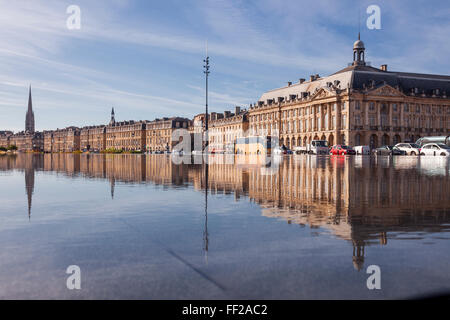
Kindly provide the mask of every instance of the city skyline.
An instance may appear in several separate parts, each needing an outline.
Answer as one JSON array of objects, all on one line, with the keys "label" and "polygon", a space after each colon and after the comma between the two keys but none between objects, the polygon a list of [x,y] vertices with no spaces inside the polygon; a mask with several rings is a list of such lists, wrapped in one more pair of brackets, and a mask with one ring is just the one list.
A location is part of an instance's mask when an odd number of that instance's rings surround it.
[{"label": "city skyline", "polygon": [[[358,15],[360,11],[362,36],[368,48],[367,59],[374,67],[386,63],[393,70],[441,74],[448,74],[445,56],[450,52],[445,36],[450,28],[443,2],[434,4],[433,13],[427,17],[419,15],[411,9],[415,5],[383,2],[378,3],[382,11],[382,30],[367,30],[365,8],[372,3],[364,2],[358,7],[348,2],[339,4],[320,2],[307,7],[311,14],[304,15],[304,5],[285,2],[283,10],[270,1],[259,3],[216,2],[205,5],[196,2],[169,8],[170,4],[144,4],[137,1],[117,1],[92,4],[81,1],[82,24],[80,30],[69,30],[65,28],[67,2],[62,1],[45,5],[24,3],[4,4],[2,40],[6,45],[0,52],[4,72],[0,81],[0,118],[0,128],[17,132],[23,130],[23,113],[27,87],[32,84],[37,131],[53,129],[55,123],[61,128],[72,125],[79,127],[107,123],[109,111],[115,107],[119,119],[151,119],[167,116],[192,116],[204,110],[204,82],[201,66],[207,38],[213,69],[210,95],[212,112],[221,112],[237,105],[246,106],[257,101],[261,94],[281,84],[317,73],[327,75],[346,66],[352,60],[347,51],[357,35]],[[415,30],[405,22],[414,18]],[[301,17],[300,27],[296,29],[295,17]]]}]

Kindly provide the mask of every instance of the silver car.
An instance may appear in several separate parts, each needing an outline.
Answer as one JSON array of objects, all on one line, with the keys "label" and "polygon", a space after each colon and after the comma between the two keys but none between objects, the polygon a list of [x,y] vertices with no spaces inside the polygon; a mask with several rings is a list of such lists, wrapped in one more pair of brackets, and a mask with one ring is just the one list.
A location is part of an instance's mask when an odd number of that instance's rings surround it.
[{"label": "silver car", "polygon": [[420,148],[417,144],[413,143],[399,143],[393,147],[406,152],[406,155],[411,155],[413,156],[420,155]]},{"label": "silver car", "polygon": [[421,149],[421,153],[419,154],[426,156],[450,156],[450,147],[444,144],[440,143],[429,143],[424,145]]}]

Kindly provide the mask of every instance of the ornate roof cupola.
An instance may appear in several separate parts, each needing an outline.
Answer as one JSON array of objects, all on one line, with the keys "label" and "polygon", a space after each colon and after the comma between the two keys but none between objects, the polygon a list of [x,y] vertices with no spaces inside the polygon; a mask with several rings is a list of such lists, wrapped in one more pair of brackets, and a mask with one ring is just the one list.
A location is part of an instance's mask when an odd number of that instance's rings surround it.
[{"label": "ornate roof cupola", "polygon": [[366,65],[365,60],[365,47],[363,41],[360,40],[360,32],[358,35],[358,40],[354,43],[353,50],[353,64],[354,66],[359,65],[364,66]]},{"label": "ornate roof cupola", "polygon": [[28,109],[26,114],[25,129],[26,132],[33,133],[35,132],[35,124],[34,113],[32,109],[32,104],[31,85],[29,88],[29,92]]},{"label": "ornate roof cupola", "polygon": [[113,106],[111,113],[111,119],[109,123],[109,125],[114,125],[115,123],[115,115],[114,108]]}]

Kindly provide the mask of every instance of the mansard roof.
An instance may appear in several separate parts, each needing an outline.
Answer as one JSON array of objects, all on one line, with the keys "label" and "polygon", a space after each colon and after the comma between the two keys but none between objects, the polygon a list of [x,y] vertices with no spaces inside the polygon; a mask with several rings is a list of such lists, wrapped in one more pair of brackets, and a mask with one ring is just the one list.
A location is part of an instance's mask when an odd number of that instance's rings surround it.
[{"label": "mansard roof", "polygon": [[301,99],[313,97],[321,88],[326,88],[334,94],[338,94],[348,89],[362,92],[375,88],[381,85],[386,84],[398,90],[406,95],[412,95],[425,97],[444,98],[450,97],[450,75],[445,75],[425,74],[405,72],[388,71],[384,69],[380,69],[364,64],[353,63],[353,64],[330,75],[322,78],[313,76],[310,81],[303,81],[273,90],[264,93],[259,100],[259,104],[268,104],[296,99]]},{"label": "mansard roof", "polygon": [[321,88],[330,88],[330,84],[337,85],[332,89],[344,90],[349,88],[355,91],[364,91],[370,88],[376,87],[382,84],[387,84],[397,89],[407,95],[411,94],[438,97],[450,97],[450,76],[390,71],[385,71],[369,66],[357,66],[353,65],[343,69],[329,76],[310,81],[295,84],[269,91],[263,94],[259,100],[265,103],[269,100],[278,101],[278,97],[289,101],[291,96],[301,97],[302,93],[312,96]]}]

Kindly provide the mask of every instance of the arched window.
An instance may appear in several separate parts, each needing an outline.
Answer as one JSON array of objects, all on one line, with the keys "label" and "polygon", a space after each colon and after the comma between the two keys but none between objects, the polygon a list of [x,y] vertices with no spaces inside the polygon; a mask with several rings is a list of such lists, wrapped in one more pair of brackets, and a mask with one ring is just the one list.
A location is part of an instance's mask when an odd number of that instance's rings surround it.
[{"label": "arched window", "polygon": [[355,137],[355,146],[357,146],[361,145],[361,136],[360,134],[356,134]]}]

